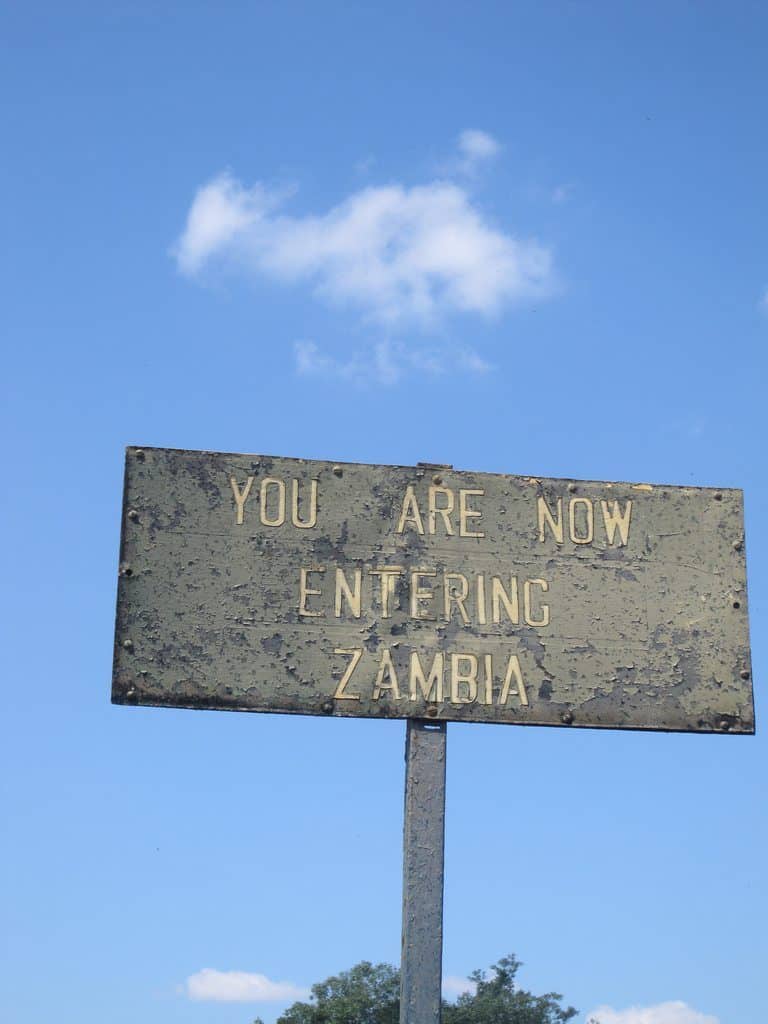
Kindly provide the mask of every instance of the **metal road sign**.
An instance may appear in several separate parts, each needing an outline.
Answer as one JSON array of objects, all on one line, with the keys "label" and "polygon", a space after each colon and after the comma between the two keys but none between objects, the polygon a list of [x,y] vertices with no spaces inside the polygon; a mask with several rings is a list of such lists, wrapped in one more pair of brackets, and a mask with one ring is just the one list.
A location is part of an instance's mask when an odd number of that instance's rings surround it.
[{"label": "metal road sign", "polygon": [[115,703],[329,715],[694,731],[754,732],[741,491],[737,490],[572,481],[454,471],[449,468],[338,464],[254,455],[130,448],[127,452],[113,690]]}]

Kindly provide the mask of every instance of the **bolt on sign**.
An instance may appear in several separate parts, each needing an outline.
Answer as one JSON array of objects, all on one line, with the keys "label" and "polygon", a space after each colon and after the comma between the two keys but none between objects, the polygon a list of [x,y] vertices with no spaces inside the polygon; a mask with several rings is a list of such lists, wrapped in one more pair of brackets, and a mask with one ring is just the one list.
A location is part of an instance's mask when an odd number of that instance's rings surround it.
[{"label": "bolt on sign", "polygon": [[454,471],[450,468],[343,464],[251,455],[131,447],[127,450],[113,689],[114,703],[345,716],[738,733],[754,732],[747,610],[742,495],[739,490],[575,481]]}]

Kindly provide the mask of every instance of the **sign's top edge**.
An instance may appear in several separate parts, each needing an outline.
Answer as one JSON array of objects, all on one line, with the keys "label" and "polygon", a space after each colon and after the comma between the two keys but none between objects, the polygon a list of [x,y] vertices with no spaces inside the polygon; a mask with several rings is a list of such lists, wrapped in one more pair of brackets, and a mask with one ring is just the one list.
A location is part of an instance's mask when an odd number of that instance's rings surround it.
[{"label": "sign's top edge", "polygon": [[363,463],[334,459],[308,458],[259,452],[236,452],[201,449],[185,449],[146,445],[125,445],[126,457],[138,451],[172,453],[182,455],[206,455],[239,458],[252,458],[279,459],[303,464],[312,463],[323,463],[330,466],[355,467],[365,467],[378,466],[386,469],[427,471],[437,469],[443,472],[469,473],[502,478],[511,478],[526,481],[532,484],[543,480],[566,484],[570,483],[602,485],[608,483],[648,492],[672,487],[676,489],[727,493],[734,496],[743,496],[743,489],[738,487],[657,482],[616,480],[612,481],[566,477],[552,477],[534,474],[494,472],[472,469],[464,469],[446,464],[427,463],[413,464]]}]

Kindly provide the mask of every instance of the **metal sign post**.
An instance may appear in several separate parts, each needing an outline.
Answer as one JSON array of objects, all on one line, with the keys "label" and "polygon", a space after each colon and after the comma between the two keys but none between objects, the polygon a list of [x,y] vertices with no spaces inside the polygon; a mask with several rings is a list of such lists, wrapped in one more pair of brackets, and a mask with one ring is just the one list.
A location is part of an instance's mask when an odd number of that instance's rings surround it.
[{"label": "metal sign post", "polygon": [[407,722],[404,827],[403,894],[400,1024],[439,1024],[441,1008],[445,793],[447,724],[411,720]]}]

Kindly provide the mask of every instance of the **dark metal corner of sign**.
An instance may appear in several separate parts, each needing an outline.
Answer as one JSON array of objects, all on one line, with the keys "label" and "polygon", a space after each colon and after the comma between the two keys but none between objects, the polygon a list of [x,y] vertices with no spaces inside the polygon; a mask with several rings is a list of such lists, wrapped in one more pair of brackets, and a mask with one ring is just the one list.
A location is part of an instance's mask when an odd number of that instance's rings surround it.
[{"label": "dark metal corner of sign", "polygon": [[123,706],[138,704],[138,697],[136,689],[131,686],[127,686],[113,684],[111,691],[111,704]]},{"label": "dark metal corner of sign", "polygon": [[751,717],[745,721],[742,719],[737,720],[736,725],[739,727],[730,729],[736,734],[749,735],[755,736],[756,732],[756,718],[753,712]]}]

